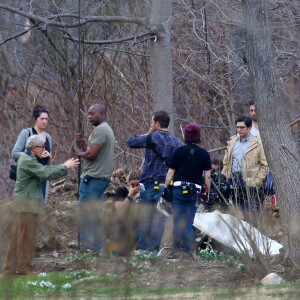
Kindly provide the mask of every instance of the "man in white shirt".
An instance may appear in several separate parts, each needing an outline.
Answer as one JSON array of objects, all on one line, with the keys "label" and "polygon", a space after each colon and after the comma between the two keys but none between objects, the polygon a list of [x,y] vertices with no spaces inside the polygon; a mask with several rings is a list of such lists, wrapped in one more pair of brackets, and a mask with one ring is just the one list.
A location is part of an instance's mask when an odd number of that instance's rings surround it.
[{"label": "man in white shirt", "polygon": [[253,101],[252,100],[249,104],[249,113],[252,120],[251,134],[254,136],[259,137],[260,139],[259,127],[258,127],[256,111],[255,105]]},{"label": "man in white shirt", "polygon": [[[257,120],[256,109],[255,105],[253,101],[252,100],[249,104],[249,113],[252,120],[251,135],[255,136],[259,138],[260,138],[260,134],[258,125]],[[274,183],[272,177],[271,173],[269,172],[267,175],[265,189],[265,193],[268,195],[274,195],[275,193]]]}]

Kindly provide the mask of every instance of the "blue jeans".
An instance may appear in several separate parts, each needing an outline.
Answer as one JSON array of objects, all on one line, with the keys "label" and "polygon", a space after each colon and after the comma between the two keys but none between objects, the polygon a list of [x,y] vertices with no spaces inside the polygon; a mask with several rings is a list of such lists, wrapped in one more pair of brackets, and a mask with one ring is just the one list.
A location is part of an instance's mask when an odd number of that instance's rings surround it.
[{"label": "blue jeans", "polygon": [[153,184],[145,190],[145,191],[141,193],[140,208],[139,207],[140,215],[140,219],[138,229],[138,238],[137,245],[136,249],[139,250],[158,251],[160,246],[161,240],[166,226],[167,218],[162,213],[158,211],[156,207],[165,186],[160,186],[158,190],[154,190]]},{"label": "blue jeans", "polygon": [[92,178],[89,182],[85,182],[84,178],[80,181],[79,193],[80,215],[80,250],[84,251],[88,249],[93,250],[91,251],[99,252],[103,250],[104,230],[104,224],[102,223],[101,208],[101,204],[103,201],[104,193],[109,183],[109,180]]},{"label": "blue jeans", "polygon": [[186,253],[193,253],[193,225],[194,219],[196,212],[196,204],[197,194],[183,194],[181,188],[174,188],[173,191],[172,205],[173,217],[173,249],[175,252],[182,251]]}]

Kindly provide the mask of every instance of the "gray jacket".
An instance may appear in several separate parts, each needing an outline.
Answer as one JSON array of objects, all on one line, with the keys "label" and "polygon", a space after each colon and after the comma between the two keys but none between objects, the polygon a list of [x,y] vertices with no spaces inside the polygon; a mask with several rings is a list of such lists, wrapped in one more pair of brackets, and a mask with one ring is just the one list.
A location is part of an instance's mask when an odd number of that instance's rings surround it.
[{"label": "gray jacket", "polygon": [[[16,161],[19,159],[21,151],[22,152],[24,152],[26,143],[29,136],[33,135],[33,133],[32,128],[26,128],[21,131],[15,144],[12,150],[12,152],[11,154],[13,159]],[[50,154],[52,151],[52,139],[50,135],[51,134],[46,133],[46,136],[49,142],[50,146]]]}]

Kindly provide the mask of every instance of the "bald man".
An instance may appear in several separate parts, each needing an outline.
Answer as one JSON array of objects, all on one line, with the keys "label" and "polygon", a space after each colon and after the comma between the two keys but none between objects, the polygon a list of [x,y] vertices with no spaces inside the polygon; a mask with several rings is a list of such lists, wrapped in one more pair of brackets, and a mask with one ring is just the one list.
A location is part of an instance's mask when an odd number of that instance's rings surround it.
[{"label": "bald man", "polygon": [[[105,191],[110,181],[113,170],[113,162],[115,139],[113,131],[106,121],[107,119],[107,115],[106,106],[103,104],[93,104],[88,111],[88,118],[94,129],[89,137],[87,145],[80,134],[76,134],[76,145],[74,150],[76,155],[83,158],[84,162],[83,170],[80,183],[79,192],[79,200],[81,208],[89,206],[92,201],[96,203],[103,200]],[[93,217],[95,211],[86,211],[84,208],[82,211],[80,229],[80,250],[85,251],[89,250],[98,253],[103,252],[103,233],[101,229],[101,225]]]}]

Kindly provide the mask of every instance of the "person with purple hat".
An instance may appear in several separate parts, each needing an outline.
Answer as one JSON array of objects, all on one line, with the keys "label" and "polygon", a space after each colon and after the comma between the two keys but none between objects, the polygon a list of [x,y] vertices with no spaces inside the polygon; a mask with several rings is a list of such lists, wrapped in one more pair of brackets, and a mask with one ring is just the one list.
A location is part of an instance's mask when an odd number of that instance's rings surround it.
[{"label": "person with purple hat", "polygon": [[196,124],[188,124],[184,129],[184,138],[185,144],[174,151],[170,161],[165,183],[166,187],[171,186],[172,194],[173,229],[173,245],[171,253],[168,256],[169,259],[179,258],[186,259],[193,259],[193,222],[196,212],[196,201],[199,194],[204,183],[206,190],[210,190],[211,181],[210,177],[211,161],[209,153],[204,149],[197,145],[201,142],[200,133],[200,127]]}]

